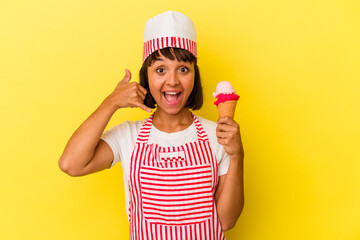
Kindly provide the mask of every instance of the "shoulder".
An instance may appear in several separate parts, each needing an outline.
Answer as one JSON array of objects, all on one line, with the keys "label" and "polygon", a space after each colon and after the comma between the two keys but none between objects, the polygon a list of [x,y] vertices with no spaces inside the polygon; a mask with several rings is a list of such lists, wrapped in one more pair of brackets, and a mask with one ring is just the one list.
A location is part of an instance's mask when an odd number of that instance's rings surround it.
[{"label": "shoulder", "polygon": [[216,133],[217,123],[215,122],[199,116],[197,116],[197,117],[203,128],[209,139],[210,143],[214,149],[216,151],[222,148],[222,146],[218,144],[217,139]]},{"label": "shoulder", "polygon": [[125,121],[121,123],[110,128],[109,130],[105,131],[103,135],[106,137],[108,137],[117,138],[121,136],[121,139],[124,139],[124,135],[126,139],[126,136],[132,135],[134,136],[138,134],[141,128],[141,127],[146,120],[147,119],[142,119],[144,120],[132,121]]},{"label": "shoulder", "polygon": [[197,116],[197,117],[208,137],[211,148],[212,148],[217,160],[219,168],[219,175],[222,175],[227,173],[229,165],[229,158],[224,149],[223,146],[218,143],[216,133],[217,123],[213,121]]},{"label": "shoulder", "polygon": [[209,138],[216,138],[216,133],[217,123],[213,121],[207,119],[200,116],[196,116],[201,124],[204,130],[205,131]]},{"label": "shoulder", "polygon": [[146,120],[147,119],[142,119],[144,120],[130,121],[125,121],[122,123],[116,126],[118,128],[123,131],[127,131],[136,132],[140,131],[140,129],[143,124]]},{"label": "shoulder", "polygon": [[141,127],[146,120],[147,119],[142,119],[144,120],[130,121],[125,121],[119,124],[114,126],[113,128],[117,129],[119,131],[139,131]]}]

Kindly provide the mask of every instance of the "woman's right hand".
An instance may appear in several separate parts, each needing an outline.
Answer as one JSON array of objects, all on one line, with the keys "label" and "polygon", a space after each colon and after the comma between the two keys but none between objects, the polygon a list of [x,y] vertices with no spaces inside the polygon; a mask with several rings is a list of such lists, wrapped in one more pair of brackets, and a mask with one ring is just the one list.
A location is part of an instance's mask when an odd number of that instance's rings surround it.
[{"label": "woman's right hand", "polygon": [[118,84],[114,90],[102,103],[84,122],[74,133],[68,142],[62,155],[59,160],[59,165],[62,170],[71,176],[81,176],[96,172],[110,167],[114,157],[113,153],[109,145],[103,140],[101,140],[101,136],[104,130],[115,111],[119,108],[132,107],[138,107],[151,113],[152,109],[144,105],[143,102],[147,92],[142,86],[135,82],[129,83],[131,76],[130,71],[126,69],[126,75]]},{"label": "woman's right hand", "polygon": [[111,105],[117,109],[119,108],[123,108],[132,107],[130,108],[138,107],[150,113],[152,109],[144,105],[144,100],[147,93],[146,89],[136,82],[129,83],[131,78],[131,74],[129,70],[125,69],[126,73],[124,77],[117,85],[113,92],[107,97],[105,101],[109,102]]}]

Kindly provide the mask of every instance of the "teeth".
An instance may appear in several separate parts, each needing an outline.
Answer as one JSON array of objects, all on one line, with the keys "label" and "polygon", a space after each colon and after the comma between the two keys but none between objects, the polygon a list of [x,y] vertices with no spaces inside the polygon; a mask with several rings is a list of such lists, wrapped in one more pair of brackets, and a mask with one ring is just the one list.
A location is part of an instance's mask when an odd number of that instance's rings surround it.
[{"label": "teeth", "polygon": [[180,92],[164,92],[167,94],[172,95],[176,95]]}]

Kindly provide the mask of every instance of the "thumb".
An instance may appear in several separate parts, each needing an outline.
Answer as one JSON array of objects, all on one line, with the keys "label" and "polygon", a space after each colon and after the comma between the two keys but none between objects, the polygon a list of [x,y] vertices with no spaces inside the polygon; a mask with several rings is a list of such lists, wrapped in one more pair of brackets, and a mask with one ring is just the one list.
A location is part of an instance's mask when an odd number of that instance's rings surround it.
[{"label": "thumb", "polygon": [[119,82],[122,83],[128,83],[130,81],[131,77],[131,72],[127,69],[125,69],[125,74],[124,78]]}]

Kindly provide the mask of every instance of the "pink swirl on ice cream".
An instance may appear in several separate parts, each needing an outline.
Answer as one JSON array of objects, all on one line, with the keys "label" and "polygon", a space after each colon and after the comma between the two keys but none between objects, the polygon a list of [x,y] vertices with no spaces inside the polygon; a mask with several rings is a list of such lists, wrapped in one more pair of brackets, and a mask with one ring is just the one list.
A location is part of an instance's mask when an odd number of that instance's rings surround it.
[{"label": "pink swirl on ice cream", "polygon": [[233,89],[233,88],[231,83],[227,81],[222,81],[218,83],[216,87],[216,91],[213,94],[214,97],[218,99],[213,103],[217,106],[218,106],[218,104],[228,101],[232,101],[237,100],[241,97],[235,93],[237,92]]},{"label": "pink swirl on ice cream", "polygon": [[235,94],[220,94],[217,96],[217,100],[213,103],[217,106],[218,106],[218,104],[228,101],[238,100],[240,97],[239,95]]}]

